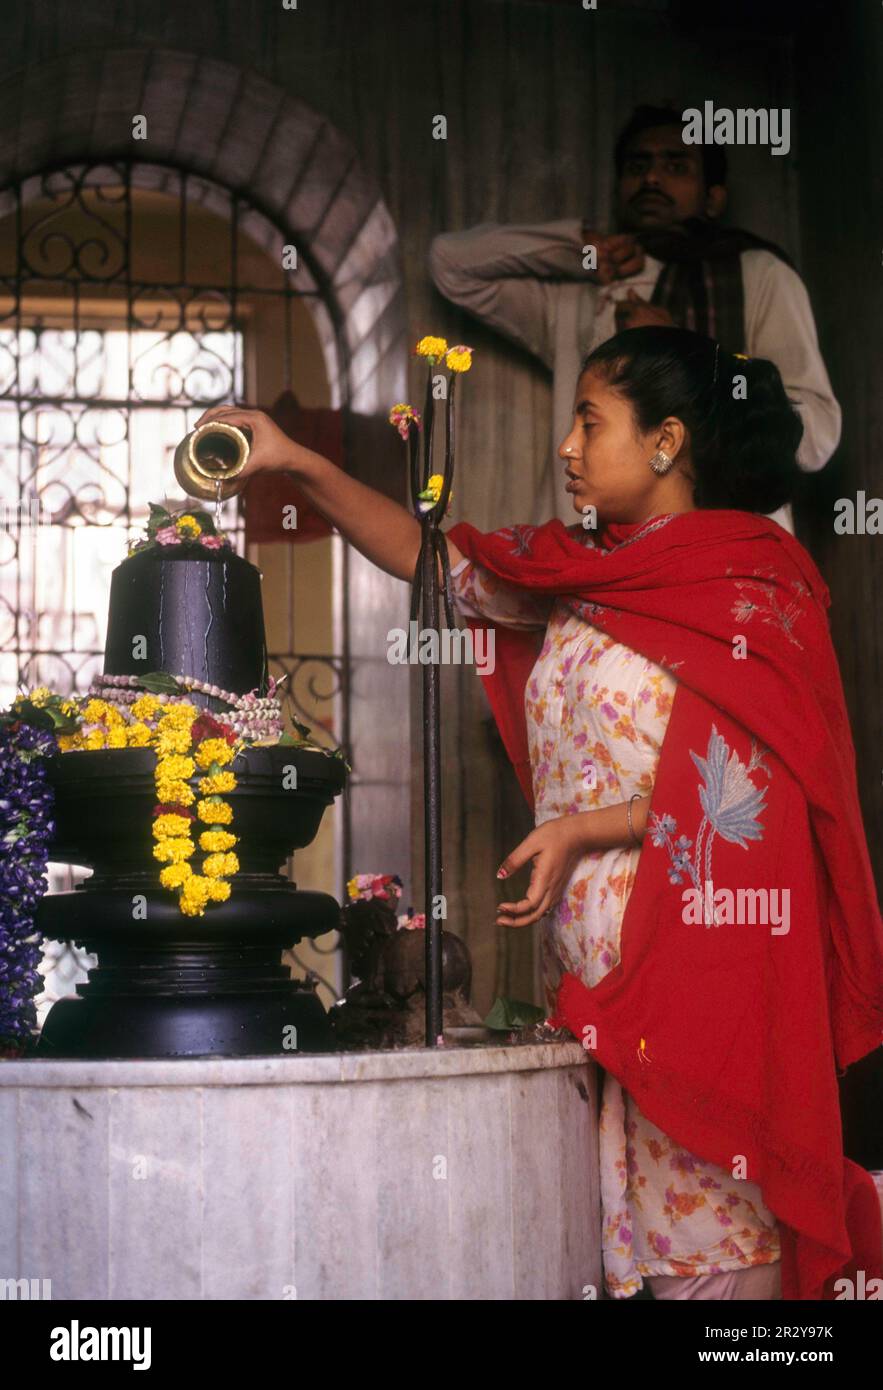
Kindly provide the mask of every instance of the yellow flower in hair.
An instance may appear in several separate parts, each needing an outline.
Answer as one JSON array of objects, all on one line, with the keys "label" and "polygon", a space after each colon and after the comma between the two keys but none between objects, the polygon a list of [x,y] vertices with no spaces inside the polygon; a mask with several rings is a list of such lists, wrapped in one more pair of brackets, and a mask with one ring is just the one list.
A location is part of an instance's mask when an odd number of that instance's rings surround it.
[{"label": "yellow flower in hair", "polygon": [[234,752],[225,739],[219,738],[205,739],[199,744],[195,755],[197,764],[203,769],[208,769],[213,762],[222,766],[230,762],[234,756]]}]

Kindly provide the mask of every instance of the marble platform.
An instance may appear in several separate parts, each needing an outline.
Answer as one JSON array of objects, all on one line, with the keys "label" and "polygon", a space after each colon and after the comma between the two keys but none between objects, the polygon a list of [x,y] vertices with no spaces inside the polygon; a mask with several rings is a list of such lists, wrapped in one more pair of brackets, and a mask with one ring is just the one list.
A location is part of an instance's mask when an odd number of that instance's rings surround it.
[{"label": "marble platform", "polygon": [[582,1299],[601,1289],[599,1179],[597,1157],[597,1071],[579,1043],[560,1043],[272,1057],[126,1061],[0,1061],[0,1278],[51,1279],[52,1299],[469,1299]]}]

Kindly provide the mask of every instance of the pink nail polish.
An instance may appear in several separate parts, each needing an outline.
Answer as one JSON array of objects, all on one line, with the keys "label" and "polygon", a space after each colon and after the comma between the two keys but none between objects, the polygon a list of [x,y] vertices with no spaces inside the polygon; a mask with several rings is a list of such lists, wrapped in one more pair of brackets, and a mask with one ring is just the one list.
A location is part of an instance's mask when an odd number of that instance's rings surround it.
[{"label": "pink nail polish", "polygon": [[502,868],[497,871],[497,878],[504,878],[508,875],[505,869]]}]

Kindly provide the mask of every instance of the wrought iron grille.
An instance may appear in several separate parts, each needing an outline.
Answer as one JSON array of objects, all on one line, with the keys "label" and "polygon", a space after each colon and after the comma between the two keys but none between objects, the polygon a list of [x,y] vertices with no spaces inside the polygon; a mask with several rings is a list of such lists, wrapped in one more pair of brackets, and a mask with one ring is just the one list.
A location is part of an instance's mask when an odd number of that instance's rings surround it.
[{"label": "wrought iron grille", "polygon": [[[0,704],[6,705],[19,689],[45,684],[65,692],[86,689],[101,667],[110,573],[145,524],[149,501],[180,498],[171,470],[174,447],[204,410],[213,404],[248,401],[253,395],[254,325],[273,309],[282,325],[282,382],[291,389],[294,357],[292,300],[312,298],[314,313],[322,313],[321,292],[308,264],[283,270],[284,233],[242,195],[188,171],[131,162],[56,167],[0,191]],[[290,715],[309,724],[329,746],[349,745],[346,651],[297,653],[291,617],[285,647],[270,652],[271,673],[287,677],[281,690]],[[228,502],[221,522],[241,553],[245,550],[242,519]],[[164,213],[163,241],[151,240],[147,203]],[[340,582],[336,631],[346,640],[345,583]],[[326,314],[323,337],[327,355],[334,356],[333,329]],[[339,404],[341,373],[332,363],[332,389]],[[296,558],[286,547],[290,594]],[[343,869],[348,870],[348,829],[343,825]]]}]

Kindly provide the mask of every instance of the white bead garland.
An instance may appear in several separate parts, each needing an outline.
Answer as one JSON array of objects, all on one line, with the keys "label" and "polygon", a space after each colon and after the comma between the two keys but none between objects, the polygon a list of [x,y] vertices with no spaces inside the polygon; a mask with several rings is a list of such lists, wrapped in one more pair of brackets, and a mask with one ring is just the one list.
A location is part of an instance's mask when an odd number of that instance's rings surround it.
[{"label": "white bead garland", "polygon": [[[254,740],[279,736],[283,731],[281,704],[275,696],[257,696],[253,693],[240,696],[192,677],[170,676],[184,692],[195,691],[220,700],[231,707],[231,713],[214,715],[220,722],[228,724],[238,735]],[[89,697],[105,699],[111,705],[122,707],[134,704],[145,692],[138,677],[133,675],[102,675],[96,678],[89,690]],[[187,694],[175,695],[164,693],[156,697],[161,704],[186,703]]]}]

